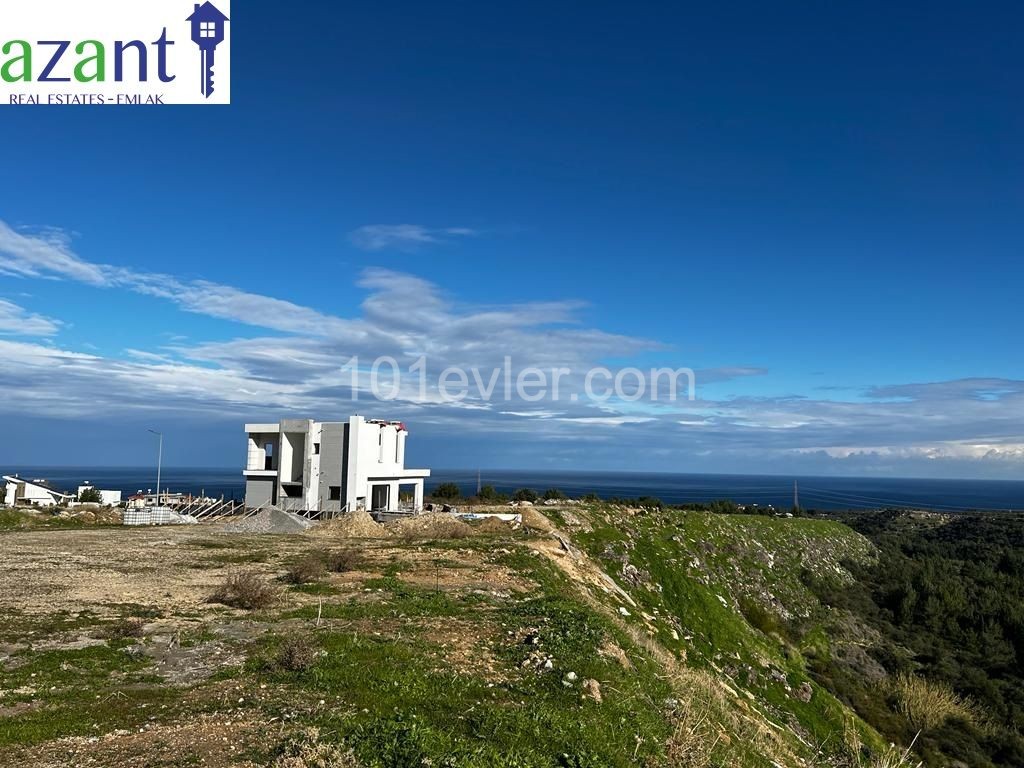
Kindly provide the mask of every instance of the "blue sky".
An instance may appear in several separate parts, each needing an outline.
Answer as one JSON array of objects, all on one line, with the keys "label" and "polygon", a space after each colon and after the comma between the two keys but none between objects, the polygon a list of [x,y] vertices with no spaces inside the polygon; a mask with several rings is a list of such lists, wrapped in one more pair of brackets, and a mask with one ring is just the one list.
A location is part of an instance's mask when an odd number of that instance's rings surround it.
[{"label": "blue sky", "polygon": [[[140,464],[149,462],[148,425],[166,430],[169,463],[232,466],[242,462],[241,422],[292,413],[330,419],[357,412],[409,421],[411,462],[436,466],[1017,477],[1024,468],[1024,364],[1019,353],[1024,156],[1018,4],[862,4],[845,8],[793,4],[433,3],[317,4],[301,38],[304,62],[281,44],[281,4],[249,1],[232,9],[232,106],[225,108],[5,108],[0,132],[5,152],[0,204],[0,400],[0,464]],[[403,368],[428,351],[432,376],[451,363],[488,369],[510,354],[517,365],[689,367],[698,372],[695,402],[442,402],[409,396],[352,406],[337,370],[349,356],[393,355]]]}]

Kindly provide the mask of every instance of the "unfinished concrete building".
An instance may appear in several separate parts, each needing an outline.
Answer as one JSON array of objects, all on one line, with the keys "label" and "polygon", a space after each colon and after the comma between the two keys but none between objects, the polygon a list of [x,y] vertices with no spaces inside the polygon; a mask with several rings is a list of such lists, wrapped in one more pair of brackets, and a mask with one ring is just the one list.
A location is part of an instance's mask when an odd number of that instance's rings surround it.
[{"label": "unfinished concrete building", "polygon": [[430,469],[405,469],[405,445],[408,433],[404,423],[351,416],[347,422],[323,422],[288,419],[276,423],[244,425],[248,436],[248,456],[244,475],[246,479],[246,506],[252,508],[272,506],[295,511],[319,512],[327,516],[360,509],[392,512],[421,510],[423,502],[424,479],[430,475]]}]

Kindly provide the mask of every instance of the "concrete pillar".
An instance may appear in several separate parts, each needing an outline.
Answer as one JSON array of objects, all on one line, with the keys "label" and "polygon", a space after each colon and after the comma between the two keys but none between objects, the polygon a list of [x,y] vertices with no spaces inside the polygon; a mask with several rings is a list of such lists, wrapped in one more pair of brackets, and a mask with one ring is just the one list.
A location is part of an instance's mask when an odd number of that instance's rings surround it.
[{"label": "concrete pillar", "polygon": [[423,506],[424,488],[424,481],[420,479],[414,483],[414,510],[418,512],[422,510]]},{"label": "concrete pillar", "polygon": [[388,512],[394,512],[399,510],[399,481],[392,481],[388,483],[389,489]]}]

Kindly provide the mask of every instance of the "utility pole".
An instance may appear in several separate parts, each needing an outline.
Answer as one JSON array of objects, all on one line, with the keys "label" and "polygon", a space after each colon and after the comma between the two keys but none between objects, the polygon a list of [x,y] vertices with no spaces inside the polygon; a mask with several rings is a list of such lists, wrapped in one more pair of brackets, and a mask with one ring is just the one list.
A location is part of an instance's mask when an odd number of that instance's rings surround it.
[{"label": "utility pole", "polygon": [[148,429],[149,432],[157,435],[159,439],[158,452],[157,483],[156,492],[157,492],[156,501],[156,506],[160,507],[161,483],[162,457],[162,452],[163,434],[160,432],[152,429]]},{"label": "utility pole", "polygon": [[794,479],[793,502],[793,506],[795,511],[799,511],[800,507],[799,500],[799,496],[798,481]]},{"label": "utility pole", "polygon": [[476,491],[478,498],[482,490],[481,483],[481,472],[478,468],[477,486]]}]

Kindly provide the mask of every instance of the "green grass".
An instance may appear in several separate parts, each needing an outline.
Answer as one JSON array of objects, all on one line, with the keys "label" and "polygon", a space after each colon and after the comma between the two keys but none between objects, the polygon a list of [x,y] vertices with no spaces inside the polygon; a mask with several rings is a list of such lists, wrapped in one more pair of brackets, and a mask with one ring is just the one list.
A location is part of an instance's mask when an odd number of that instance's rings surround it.
[{"label": "green grass", "polygon": [[48,614],[30,614],[8,609],[0,623],[0,641],[10,643],[49,637],[57,634],[99,626],[104,623],[97,614],[90,611],[83,611],[79,613],[60,611]]},{"label": "green grass", "polygon": [[16,662],[0,672],[0,688],[21,693],[4,696],[5,707],[21,702],[39,702],[38,706],[16,717],[0,718],[0,747],[16,744],[28,745],[64,736],[102,733],[114,728],[128,727],[145,721],[155,705],[163,705],[175,699],[177,695],[160,687],[156,678],[147,670],[148,662],[123,651],[126,642],[113,642],[82,649],[19,653],[13,658]]},{"label": "green grass", "polygon": [[0,532],[21,530],[38,527],[53,528],[66,528],[75,529],[85,527],[103,527],[92,523],[87,523],[77,518],[65,518],[50,514],[46,510],[36,513],[12,509],[0,509]]},{"label": "green grass", "polygon": [[[329,702],[327,710],[309,721],[353,748],[367,768],[423,765],[498,766],[634,766],[660,754],[669,728],[660,704],[672,693],[657,664],[592,609],[566,594],[564,578],[546,561],[519,551],[504,559],[518,562],[539,587],[528,599],[499,601],[475,595],[452,595],[406,584],[393,575],[367,580],[366,587],[383,592],[383,600],[354,600],[323,605],[324,620],[350,620],[389,616],[406,618],[401,633],[377,635],[338,629],[313,635],[324,653],[310,669],[288,674],[256,660],[248,668],[271,682]],[[449,617],[476,622],[476,653],[492,660],[488,667],[452,668],[444,648],[433,644],[423,631],[416,632],[416,620]],[[635,667],[630,671],[596,652],[608,640],[627,648]],[[602,682],[606,698],[600,705],[582,696],[581,682],[589,676]],[[552,670],[523,665],[534,651],[554,659]],[[288,615],[311,619],[318,607],[306,607]],[[539,646],[521,642],[533,630],[540,636]],[[269,640],[261,657],[272,655],[275,641]],[[575,672],[576,682],[563,685],[566,673]]]},{"label": "green grass", "polygon": [[[802,702],[792,693],[811,678],[800,649],[799,637],[806,637],[806,647],[813,652],[827,652],[827,643],[819,627],[824,610],[802,578],[809,567],[826,578],[844,579],[836,567],[846,557],[871,557],[871,546],[844,525],[828,521],[664,510],[630,518],[593,516],[601,524],[576,537],[655,621],[659,643],[687,658],[689,665],[724,671],[734,686],[747,689],[779,719],[792,719],[817,741],[839,747],[848,712],[830,693],[816,686],[810,702]],[[648,575],[648,582],[637,587],[621,576],[624,559]],[[788,617],[777,612],[779,604],[789,611]]]}]

